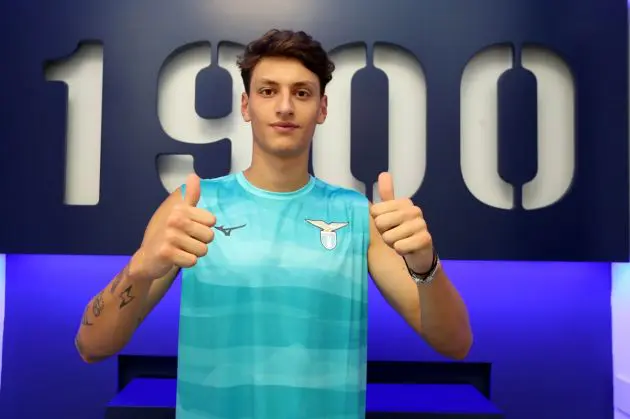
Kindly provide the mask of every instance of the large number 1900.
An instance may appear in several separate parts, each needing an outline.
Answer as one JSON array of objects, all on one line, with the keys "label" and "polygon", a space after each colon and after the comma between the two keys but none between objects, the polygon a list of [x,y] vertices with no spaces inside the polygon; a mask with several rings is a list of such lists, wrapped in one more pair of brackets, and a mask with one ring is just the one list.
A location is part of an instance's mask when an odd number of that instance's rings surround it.
[{"label": "large number 1900", "polygon": [[[512,67],[512,50],[507,46],[482,50],[469,61],[462,74],[460,96],[460,167],[464,183],[474,197],[488,206],[508,210],[514,206],[514,188],[498,176],[497,128],[497,82],[501,74]],[[522,201],[525,209],[536,209],[549,206],[560,200],[570,187],[574,174],[575,159],[574,120],[574,88],[568,67],[556,54],[541,48],[523,48],[521,60],[522,66],[532,72],[537,78],[538,149],[537,176],[522,188]],[[55,62],[47,68],[46,76],[49,81],[60,81],[68,84],[67,156],[65,202],[70,205],[95,205],[99,199],[103,63],[103,47],[91,44],[82,46],[70,58]],[[166,62],[159,79],[157,112],[163,131],[176,141],[203,145],[228,137],[232,143],[232,171],[243,170],[251,161],[251,136],[248,125],[242,121],[239,108],[242,89],[239,83],[233,83],[233,110],[226,118],[202,119],[195,110],[195,79],[200,70],[211,64],[210,46],[196,44],[180,50]],[[400,195],[411,196],[422,186],[426,165],[426,117],[427,91],[424,73],[418,60],[408,52],[390,45],[375,45],[373,53],[374,65],[388,75],[389,84],[389,117],[389,170],[393,175]],[[327,90],[331,109],[327,122],[317,129],[313,146],[313,166],[315,175],[329,182],[365,192],[366,186],[352,175],[350,168],[350,149],[351,79],[358,70],[366,65],[366,50],[360,45],[334,49],[332,57],[336,65],[335,75]],[[193,169],[192,156],[165,156],[159,175],[166,190],[171,192]],[[229,72],[233,80],[241,80],[235,61],[242,48],[222,45],[218,50],[218,65]]]}]

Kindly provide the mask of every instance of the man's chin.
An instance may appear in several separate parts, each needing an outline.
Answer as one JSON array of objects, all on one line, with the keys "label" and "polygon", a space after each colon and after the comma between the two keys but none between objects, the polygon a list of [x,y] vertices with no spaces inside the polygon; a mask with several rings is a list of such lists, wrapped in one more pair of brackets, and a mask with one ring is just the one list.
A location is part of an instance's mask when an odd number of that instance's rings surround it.
[{"label": "man's chin", "polygon": [[275,147],[269,150],[272,155],[282,158],[295,158],[305,154],[306,150],[302,148],[296,147]]},{"label": "man's chin", "polygon": [[283,141],[275,141],[271,144],[269,144],[262,149],[268,153],[275,156],[285,158],[293,158],[298,157],[308,152],[308,146],[305,147],[303,144],[298,144],[294,141],[289,141],[288,139]]}]

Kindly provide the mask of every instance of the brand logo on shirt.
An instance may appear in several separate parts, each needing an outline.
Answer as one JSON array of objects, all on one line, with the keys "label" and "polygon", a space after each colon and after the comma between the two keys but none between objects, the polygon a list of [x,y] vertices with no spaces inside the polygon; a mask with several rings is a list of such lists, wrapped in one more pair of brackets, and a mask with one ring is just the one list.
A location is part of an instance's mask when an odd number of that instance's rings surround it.
[{"label": "brand logo on shirt", "polygon": [[327,223],[321,220],[312,220],[306,219],[305,221],[316,227],[320,229],[320,239],[322,246],[328,250],[334,249],[337,245],[337,236],[336,231],[348,225],[348,222],[339,222]]},{"label": "brand logo on shirt", "polygon": [[218,226],[214,227],[216,228],[216,230],[220,231],[226,236],[230,236],[232,231],[238,229],[242,228],[246,226],[246,224],[243,224],[243,225],[232,227]]}]

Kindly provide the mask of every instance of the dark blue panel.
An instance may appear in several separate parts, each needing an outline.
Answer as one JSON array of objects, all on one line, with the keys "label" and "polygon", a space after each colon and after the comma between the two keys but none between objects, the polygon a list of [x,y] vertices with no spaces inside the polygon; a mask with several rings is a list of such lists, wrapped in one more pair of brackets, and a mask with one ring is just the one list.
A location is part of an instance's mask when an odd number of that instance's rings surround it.
[{"label": "dark blue panel", "polygon": [[212,57],[214,57],[210,67],[200,71],[196,79],[196,94],[195,99],[196,111],[198,115],[206,119],[222,118],[230,114],[232,110],[232,96],[233,82],[241,84],[239,80],[233,81],[228,71],[220,67],[217,62],[218,52],[217,43],[212,45],[213,49]]},{"label": "dark blue panel", "polygon": [[[537,109],[536,78],[532,73],[522,68],[516,67],[502,74],[499,80],[498,117],[498,140],[499,174],[503,180],[514,186],[515,194],[518,194],[526,183],[534,179],[537,173]],[[518,210],[523,208],[520,197],[515,197],[514,205]]]},{"label": "dark blue panel", "polygon": [[[388,170],[388,151],[389,109],[387,99],[374,100],[374,98],[389,98],[388,76],[381,70],[374,67],[370,53],[368,52],[367,66],[357,71],[351,81],[352,93],[352,104],[359,104],[370,103],[370,107],[360,106],[352,106],[351,111],[351,170],[355,178],[367,185],[372,185],[377,181],[379,173]],[[372,188],[367,187],[366,192],[367,197],[373,201]]]},{"label": "dark blue panel", "polygon": [[[269,4],[251,1],[224,3],[195,0],[77,1],[48,2],[37,0],[3,3],[3,16],[11,16],[1,30],[5,40],[2,57],[11,57],[12,65],[3,67],[0,89],[12,102],[0,112],[0,187],[8,198],[0,207],[0,219],[4,219],[0,236],[0,251],[10,253],[130,254],[136,249],[151,213],[166,195],[156,172],[156,157],[160,154],[193,154],[199,175],[216,177],[229,171],[229,150],[221,143],[197,145],[174,141],[161,129],[156,112],[157,77],[164,60],[175,50],[190,43],[231,41],[242,45],[272,27],[304,29],[320,39],[328,49],[362,41],[370,47],[376,42],[387,42],[407,50],[421,62],[427,78],[428,163],[423,185],[413,199],[422,206],[444,259],[534,260],[628,260],[628,249],[627,34],[627,6],[625,0],[516,0],[508,2],[500,0],[400,0],[394,8],[388,0],[308,0],[298,6],[269,10]],[[555,204],[533,211],[495,209],[475,199],[463,182],[460,165],[460,79],[467,62],[476,53],[496,43],[511,43],[517,50],[527,44],[542,46],[557,53],[566,61],[575,79],[576,119],[576,173],[570,190]],[[55,85],[44,80],[43,63],[72,53],[80,41],[103,41],[105,58],[104,69],[100,203],[89,207],[63,205],[65,124],[61,112],[66,102]],[[382,166],[382,158],[373,157],[383,146],[380,133],[359,148],[353,147],[353,172],[362,177],[372,177]],[[374,116],[384,103],[383,90],[352,85],[363,92],[353,96],[353,115]],[[199,77],[199,90],[215,89],[225,99],[228,79],[207,80],[205,71]],[[227,102],[208,105],[200,99],[196,109],[208,117],[225,114]],[[518,97],[501,99],[501,107],[521,106]],[[356,166],[363,153],[367,156]]]}]

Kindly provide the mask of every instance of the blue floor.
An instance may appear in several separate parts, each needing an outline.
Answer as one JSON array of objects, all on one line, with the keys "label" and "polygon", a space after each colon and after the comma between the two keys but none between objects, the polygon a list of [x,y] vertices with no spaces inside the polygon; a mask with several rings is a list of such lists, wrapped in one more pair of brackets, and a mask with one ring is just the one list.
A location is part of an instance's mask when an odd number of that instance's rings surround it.
[{"label": "blue floor", "polygon": [[[367,417],[391,418],[395,417],[416,418],[446,418],[491,419],[503,418],[503,413],[486,398],[472,385],[459,384],[367,384]],[[146,419],[166,419],[175,417],[176,379],[143,379],[134,379],[108,404],[107,419],[125,419],[129,418]]]}]

